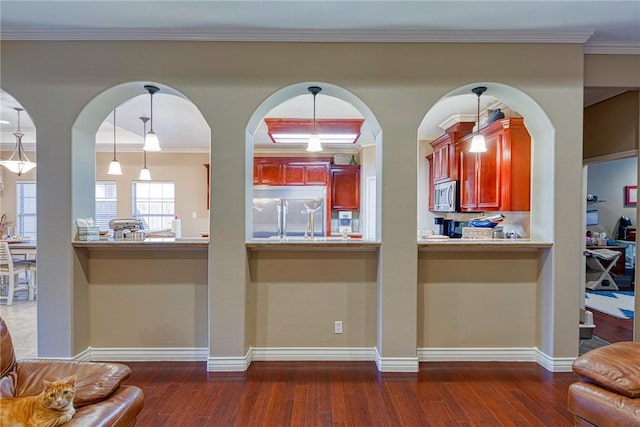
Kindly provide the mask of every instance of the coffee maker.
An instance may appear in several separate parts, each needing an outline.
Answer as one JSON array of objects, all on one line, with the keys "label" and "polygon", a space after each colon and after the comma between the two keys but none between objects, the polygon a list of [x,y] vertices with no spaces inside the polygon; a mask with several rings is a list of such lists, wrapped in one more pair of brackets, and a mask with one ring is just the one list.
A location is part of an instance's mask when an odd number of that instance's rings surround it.
[{"label": "coffee maker", "polygon": [[446,219],[441,217],[436,217],[434,220],[435,224],[439,226],[439,234],[445,236],[452,238],[462,238],[462,230],[463,222],[450,219]]}]

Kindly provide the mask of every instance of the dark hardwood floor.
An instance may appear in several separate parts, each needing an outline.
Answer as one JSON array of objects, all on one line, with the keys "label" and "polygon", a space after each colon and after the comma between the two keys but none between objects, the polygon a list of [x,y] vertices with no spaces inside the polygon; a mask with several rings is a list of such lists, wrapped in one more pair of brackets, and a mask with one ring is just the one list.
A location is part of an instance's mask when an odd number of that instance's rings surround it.
[{"label": "dark hardwood floor", "polygon": [[620,319],[603,313],[593,309],[589,308],[593,315],[594,324],[596,325],[593,332],[594,335],[609,343],[624,341],[633,341],[633,320]]},{"label": "dark hardwood floor", "polygon": [[132,374],[127,383],[139,385],[145,393],[145,406],[139,416],[137,427],[181,426],[444,426],[572,426],[571,416],[566,407],[568,386],[579,378],[573,373],[550,373],[535,363],[475,362],[437,362],[421,363],[419,373],[378,373],[374,362],[253,362],[246,373],[207,373],[205,362],[131,362]]}]

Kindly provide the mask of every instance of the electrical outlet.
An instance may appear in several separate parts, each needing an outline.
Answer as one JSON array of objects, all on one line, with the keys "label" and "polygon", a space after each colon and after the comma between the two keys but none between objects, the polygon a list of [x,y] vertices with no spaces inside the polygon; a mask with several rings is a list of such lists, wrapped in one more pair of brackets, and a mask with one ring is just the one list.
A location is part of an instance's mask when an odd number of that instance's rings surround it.
[{"label": "electrical outlet", "polygon": [[192,218],[195,219],[197,218],[197,214],[196,211],[193,211],[192,214]]},{"label": "electrical outlet", "polygon": [[343,332],[343,322],[340,320],[334,322],[334,333],[337,334],[342,334]]}]

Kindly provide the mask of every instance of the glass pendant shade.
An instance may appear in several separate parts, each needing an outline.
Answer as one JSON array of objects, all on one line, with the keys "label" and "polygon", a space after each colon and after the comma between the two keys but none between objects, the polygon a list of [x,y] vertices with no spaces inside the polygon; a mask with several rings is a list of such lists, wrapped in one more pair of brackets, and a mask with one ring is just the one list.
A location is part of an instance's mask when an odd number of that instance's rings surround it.
[{"label": "glass pendant shade", "polygon": [[309,139],[308,144],[306,151],[311,152],[320,152],[323,150],[321,144],[320,138],[318,134],[314,132],[314,133],[311,134]]},{"label": "glass pendant shade", "polygon": [[0,164],[6,168],[11,172],[16,174],[19,176],[23,173],[29,172],[36,167],[36,163],[29,160],[24,151],[22,143],[22,138],[24,135],[20,127],[20,113],[24,109],[16,107],[17,114],[18,128],[14,135],[16,138],[16,144],[14,152],[9,159],[0,161]]},{"label": "glass pendant shade", "polygon": [[120,163],[118,160],[112,160],[109,165],[108,172],[106,172],[110,175],[122,175],[122,171]]},{"label": "glass pendant shade", "polygon": [[316,130],[316,98],[317,94],[321,91],[321,88],[317,86],[309,86],[308,90],[313,96],[313,131],[310,136],[308,142],[307,146],[306,151],[311,152],[319,152],[323,151],[320,138]]},{"label": "glass pendant shade", "polygon": [[143,150],[148,151],[156,152],[161,151],[161,149],[157,135],[153,131],[149,131],[146,136],[145,143],[143,149]]},{"label": "glass pendant shade", "polygon": [[472,92],[477,95],[477,128],[476,133],[473,137],[469,151],[473,153],[486,152],[487,149],[484,136],[480,132],[480,96],[488,89],[485,87],[477,87],[472,89]]},{"label": "glass pendant shade", "polygon": [[151,176],[149,168],[143,167],[140,172],[139,177],[138,179],[141,180],[145,181],[149,181],[151,180]]},{"label": "glass pendant shade", "polygon": [[487,149],[484,136],[480,134],[476,134],[472,139],[471,145],[469,151],[470,152],[474,153],[481,152],[485,152],[488,150]]}]

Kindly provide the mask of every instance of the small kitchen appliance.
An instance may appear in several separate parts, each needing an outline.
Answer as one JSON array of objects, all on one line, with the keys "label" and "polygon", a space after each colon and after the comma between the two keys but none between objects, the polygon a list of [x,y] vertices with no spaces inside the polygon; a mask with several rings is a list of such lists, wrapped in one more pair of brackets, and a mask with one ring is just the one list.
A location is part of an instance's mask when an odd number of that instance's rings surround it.
[{"label": "small kitchen appliance", "polygon": [[434,205],[434,211],[443,212],[454,212],[458,211],[459,199],[457,192],[457,181],[446,181],[448,182],[439,183],[434,185],[434,193],[433,197]]},{"label": "small kitchen appliance", "polygon": [[109,227],[114,231],[114,240],[122,240],[128,238],[130,233],[135,233],[144,228],[142,220],[135,218],[116,218],[109,221]]}]

